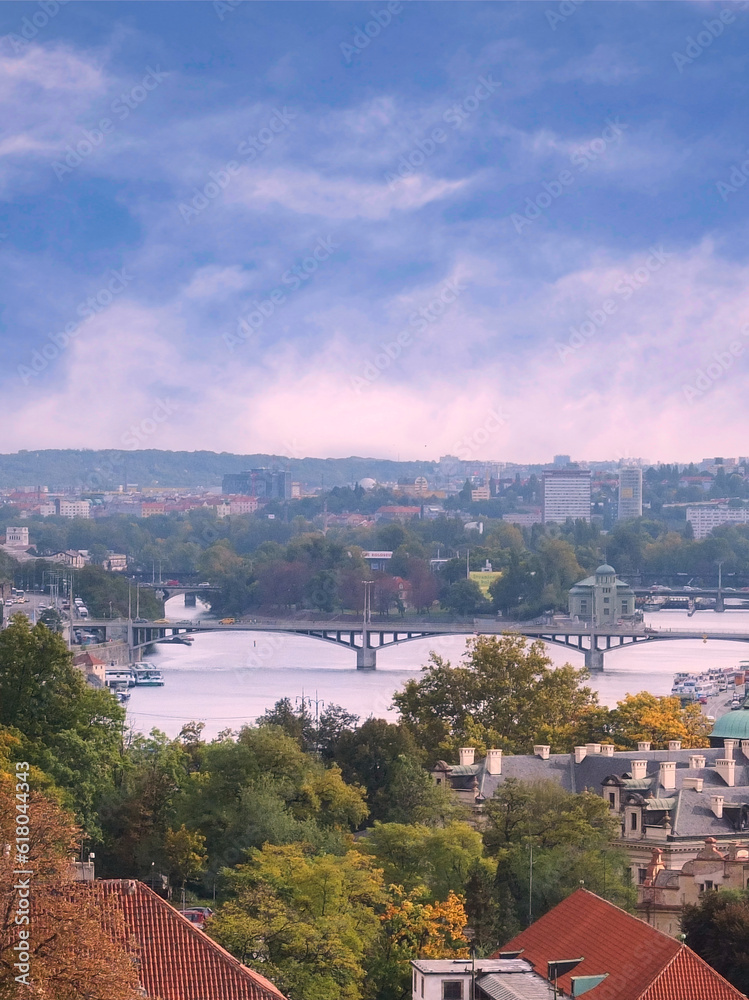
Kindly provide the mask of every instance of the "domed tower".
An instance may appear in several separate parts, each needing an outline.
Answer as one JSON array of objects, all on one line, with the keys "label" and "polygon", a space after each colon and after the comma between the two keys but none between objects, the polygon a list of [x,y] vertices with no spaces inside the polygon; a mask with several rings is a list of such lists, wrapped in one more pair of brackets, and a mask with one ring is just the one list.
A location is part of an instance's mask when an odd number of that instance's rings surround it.
[{"label": "domed tower", "polygon": [[572,587],[569,594],[569,614],[578,617],[584,621],[594,620],[596,626],[612,625],[621,619],[631,618],[635,612],[635,595],[631,588],[625,583],[617,578],[615,569],[608,564],[603,564],[598,567],[593,575],[579,582]]}]

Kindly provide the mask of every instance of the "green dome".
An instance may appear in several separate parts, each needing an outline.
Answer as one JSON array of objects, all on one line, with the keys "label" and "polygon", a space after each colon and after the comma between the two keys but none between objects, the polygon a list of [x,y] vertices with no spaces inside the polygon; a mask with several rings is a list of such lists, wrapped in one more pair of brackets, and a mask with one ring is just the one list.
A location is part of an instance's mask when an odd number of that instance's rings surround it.
[{"label": "green dome", "polygon": [[615,569],[611,566],[607,564],[603,564],[596,569],[596,575],[611,574],[615,574]]},{"label": "green dome", "polygon": [[743,708],[742,709],[728,712],[717,720],[711,733],[711,738],[749,739],[749,709]]}]

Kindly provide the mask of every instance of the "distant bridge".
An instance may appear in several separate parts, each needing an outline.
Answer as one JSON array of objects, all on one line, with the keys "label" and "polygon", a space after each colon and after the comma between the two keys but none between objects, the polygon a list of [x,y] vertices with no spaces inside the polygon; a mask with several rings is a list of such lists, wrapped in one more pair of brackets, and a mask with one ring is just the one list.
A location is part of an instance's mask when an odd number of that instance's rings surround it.
[{"label": "distant bridge", "polygon": [[219,621],[167,622],[140,622],[108,619],[88,620],[80,623],[81,627],[103,629],[107,637],[116,630],[127,628],[129,646],[133,653],[153,644],[173,641],[177,636],[205,632],[270,632],[300,635],[341,646],[356,652],[357,669],[375,670],[378,650],[415,640],[454,635],[458,636],[516,634],[584,653],[586,667],[592,671],[603,671],[605,654],[634,644],[691,639],[730,641],[749,643],[749,632],[687,629],[654,629],[631,626],[600,628],[591,633],[588,627],[567,625],[545,625],[484,621],[457,623],[400,622],[396,624],[368,623],[349,623],[326,621],[263,620],[241,621],[223,624]]}]

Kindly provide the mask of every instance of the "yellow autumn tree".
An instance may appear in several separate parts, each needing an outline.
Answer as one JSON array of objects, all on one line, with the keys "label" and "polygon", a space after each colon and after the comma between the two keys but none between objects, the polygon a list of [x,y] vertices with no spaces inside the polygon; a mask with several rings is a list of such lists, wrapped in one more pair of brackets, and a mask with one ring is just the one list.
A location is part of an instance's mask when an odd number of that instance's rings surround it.
[{"label": "yellow autumn tree", "polygon": [[682,708],[679,697],[658,697],[645,691],[634,695],[629,694],[609,713],[608,728],[612,741],[621,749],[635,748],[638,741],[650,741],[653,749],[667,748],[669,740],[681,740],[683,749],[709,746],[709,735],[712,727],[698,705],[694,704]]}]

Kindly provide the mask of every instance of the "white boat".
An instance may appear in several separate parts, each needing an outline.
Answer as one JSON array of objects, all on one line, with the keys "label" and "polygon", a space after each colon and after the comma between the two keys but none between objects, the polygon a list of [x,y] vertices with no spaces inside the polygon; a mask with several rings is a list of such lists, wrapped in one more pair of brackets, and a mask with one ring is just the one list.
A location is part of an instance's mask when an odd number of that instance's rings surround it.
[{"label": "white boat", "polygon": [[164,682],[162,672],[149,665],[142,664],[134,668],[136,686],[163,686]]},{"label": "white boat", "polygon": [[135,677],[130,667],[111,667],[105,671],[105,686],[113,688],[120,684],[130,688],[136,684]]}]

